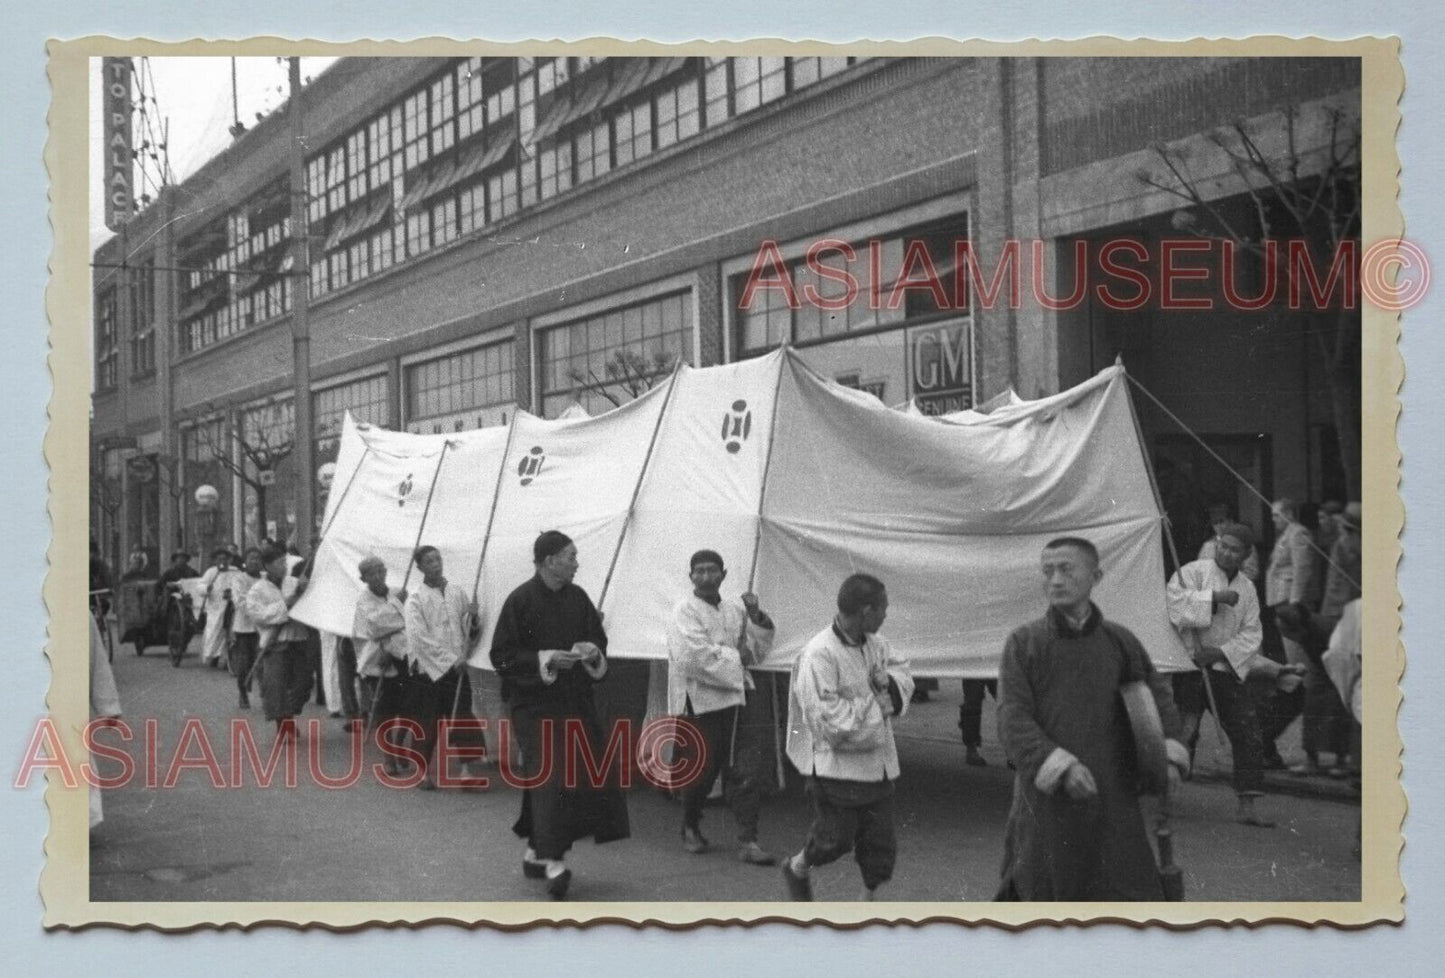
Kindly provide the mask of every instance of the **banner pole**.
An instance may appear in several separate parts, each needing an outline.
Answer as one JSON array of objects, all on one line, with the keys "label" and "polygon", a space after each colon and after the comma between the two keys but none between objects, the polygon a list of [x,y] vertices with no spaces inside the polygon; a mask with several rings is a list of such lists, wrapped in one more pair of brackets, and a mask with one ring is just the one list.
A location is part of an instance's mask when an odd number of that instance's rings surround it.
[{"label": "banner pole", "polygon": [[345,500],[360,471],[371,452],[371,448],[368,444],[352,473],[339,498],[330,518],[322,529],[318,538],[315,549],[319,552],[321,543],[325,540],[330,528],[335,522],[340,513]]},{"label": "banner pole", "polygon": [[[1127,382],[1124,389],[1125,396],[1144,463],[1144,467],[1154,495],[1163,533],[1175,565],[1175,575],[1182,571],[1182,566],[1155,476],[1145,445],[1144,436]],[[1204,666],[1196,663],[1211,711],[1215,719],[1215,731],[1218,744],[1223,747],[1225,743],[1221,717],[1209,676]],[[1191,631],[1190,638],[1186,643],[1192,656],[1197,651],[1198,635]],[[1135,383],[1119,357],[1116,361],[1123,371],[1126,381]]]},{"label": "banner pole", "polygon": [[408,558],[407,567],[402,585],[402,591],[406,589],[412,569],[415,565],[415,551],[420,546],[436,485],[447,452],[452,445],[452,441],[448,439],[444,443],[436,465],[421,519],[413,546],[412,553]]},{"label": "banner pole", "polygon": [[596,606],[600,613],[604,605],[610,584],[626,535],[634,514],[636,502],[647,473],[660,429],[675,389],[676,379],[682,368],[682,361],[680,357],[674,367],[663,403],[660,409],[638,479],[634,489],[619,537],[618,543],[610,563]]},{"label": "banner pole", "polygon": [[[754,544],[748,577],[747,591],[751,593],[754,587],[756,570],[758,565],[763,524],[763,514],[776,434],[779,401],[783,374],[791,362],[791,351],[786,339],[780,348],[780,360],[775,387],[769,430],[769,441],[760,490]],[[786,788],[786,776],[783,764],[783,749],[780,721],[785,714],[778,706],[778,673],[769,669],[767,676],[769,692],[769,703],[773,716],[774,775],[776,786],[780,789]]]},{"label": "banner pole", "polygon": [[474,580],[473,593],[473,602],[478,599],[480,579],[489,544],[490,536],[499,499],[501,485],[508,465],[518,412],[514,411],[512,417],[494,485],[494,491]]}]

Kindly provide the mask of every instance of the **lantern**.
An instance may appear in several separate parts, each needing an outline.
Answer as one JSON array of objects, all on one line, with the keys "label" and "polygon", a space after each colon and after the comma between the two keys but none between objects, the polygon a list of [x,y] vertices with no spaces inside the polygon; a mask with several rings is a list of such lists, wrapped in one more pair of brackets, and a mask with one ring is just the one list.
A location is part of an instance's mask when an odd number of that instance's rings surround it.
[{"label": "lantern", "polygon": [[197,504],[200,508],[207,510],[214,508],[219,503],[220,495],[216,488],[208,484],[203,484],[195,490],[194,497]]}]

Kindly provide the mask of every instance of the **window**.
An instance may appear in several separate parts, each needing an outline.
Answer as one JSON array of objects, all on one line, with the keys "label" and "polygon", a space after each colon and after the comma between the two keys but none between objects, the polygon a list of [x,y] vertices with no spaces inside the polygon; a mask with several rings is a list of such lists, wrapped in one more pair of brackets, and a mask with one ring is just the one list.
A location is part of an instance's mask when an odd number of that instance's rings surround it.
[{"label": "window", "polygon": [[[967,237],[967,215],[961,215],[926,227],[885,238],[853,243],[854,259],[849,263],[840,250],[819,253],[816,264],[838,270],[835,276],[818,275],[802,260],[790,261],[784,271],[796,305],[790,308],[788,293],[780,286],[756,288],[748,307],[741,306],[750,272],[734,276],[732,285],[737,319],[736,342],[739,355],[747,356],[775,347],[785,340],[802,345],[887,326],[968,314],[968,298],[956,296],[957,279],[953,256],[954,243]],[[854,299],[840,310],[823,307],[846,299],[847,283],[836,280],[845,272],[853,276],[857,289]],[[776,268],[762,271],[759,282],[777,282],[780,274]],[[881,275],[877,285],[871,281],[870,268],[876,259]],[[811,288],[822,302],[810,302],[804,289]],[[929,284],[936,283],[945,300],[942,304]]]},{"label": "window", "polygon": [[699,106],[699,90],[696,78],[691,78],[673,88],[664,91],[655,99],[657,119],[657,147],[661,149],[696,134],[700,129]]},{"label": "window", "polygon": [[484,184],[478,183],[463,190],[458,198],[459,214],[459,230],[462,235],[482,227],[486,224],[486,189]]},{"label": "window", "polygon": [[540,191],[542,199],[546,199],[570,188],[572,184],[572,170],[573,148],[572,143],[564,142],[540,151],[541,178]]},{"label": "window", "polygon": [[404,167],[408,172],[430,158],[430,147],[428,119],[428,99],[426,90],[422,90],[404,100],[402,107],[402,130]]},{"label": "window", "polygon": [[155,371],[155,282],[154,257],[147,257],[139,263],[131,289],[132,300],[131,325],[131,369],[133,375],[145,375]]},{"label": "window", "polygon": [[786,93],[786,59],[777,57],[762,58],[732,58],[733,73],[734,109],[735,114],[742,114],[780,97]]},{"label": "window", "polygon": [[408,430],[432,433],[504,423],[508,412],[515,406],[514,343],[508,340],[407,366],[405,376]]},{"label": "window", "polygon": [[433,242],[437,247],[458,238],[457,208],[455,199],[447,197],[432,206],[431,213],[431,219],[433,231]]},{"label": "window", "polygon": [[495,222],[519,211],[517,195],[517,171],[513,168],[507,168],[496,173],[487,179],[487,192],[490,222]]},{"label": "window", "polygon": [[605,412],[614,406],[608,394],[620,401],[631,400],[633,389],[649,386],[668,373],[679,359],[690,362],[694,359],[691,293],[685,291],[539,331],[539,367],[540,407],[545,417],[556,417],[576,399],[591,413]]},{"label": "window", "polygon": [[326,155],[326,213],[335,213],[344,208],[346,204],[346,164],[345,145],[334,147]]},{"label": "window", "polygon": [[454,87],[453,76],[449,73],[434,81],[430,87],[430,131],[432,156],[440,155],[456,143]]},{"label": "window", "polygon": [[431,249],[431,211],[419,210],[407,215],[406,224],[407,257],[413,257]]},{"label": "window", "polygon": [[368,159],[365,128],[351,134],[345,142],[348,178],[346,200],[355,202],[364,197],[367,193]]},{"label": "window", "polygon": [[400,107],[394,107],[370,122],[367,127],[368,161],[368,185],[370,189],[377,189],[388,183],[402,172],[401,133],[402,128]]},{"label": "window", "polygon": [[611,158],[610,129],[608,123],[604,122],[577,135],[574,142],[578,183],[606,174],[611,168]]},{"label": "window", "polygon": [[484,108],[482,59],[477,57],[467,59],[457,66],[457,116],[458,138],[460,142],[483,132],[484,120],[483,114]]},{"label": "window", "polygon": [[846,57],[806,57],[791,59],[792,69],[792,81],[794,90],[813,83],[843,70],[848,66],[850,59]]},{"label": "window", "polygon": [[101,293],[98,307],[95,343],[96,373],[96,387],[100,390],[114,389],[117,383],[118,363],[118,349],[116,333],[116,292],[113,287]]},{"label": "window", "polygon": [[616,162],[619,167],[651,152],[652,148],[652,105],[650,101],[645,101],[621,112],[615,119],[616,153]]},{"label": "window", "polygon": [[705,76],[706,122],[708,126],[715,126],[726,120],[731,112],[729,98],[729,59],[708,57],[705,61]]},{"label": "window", "polygon": [[319,390],[313,394],[313,417],[317,464],[335,460],[345,412],[349,410],[358,421],[385,426],[389,421],[387,375],[379,375]]}]

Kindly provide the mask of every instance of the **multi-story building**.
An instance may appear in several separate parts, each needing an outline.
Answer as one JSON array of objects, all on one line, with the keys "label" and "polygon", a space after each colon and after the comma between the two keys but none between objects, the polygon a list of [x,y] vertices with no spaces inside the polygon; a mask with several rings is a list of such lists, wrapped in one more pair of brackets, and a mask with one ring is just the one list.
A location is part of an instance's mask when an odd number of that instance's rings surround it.
[{"label": "multi-story building", "polygon": [[[735,360],[789,343],[826,376],[935,413],[979,404],[1009,389],[1033,398],[1078,382],[1121,356],[1133,375],[1265,494],[1320,499],[1349,492],[1328,381],[1336,313],[1231,307],[1221,290],[1255,297],[1269,281],[1259,262],[1240,257],[1229,282],[1178,280],[1179,295],[1213,297],[1213,309],[1171,308],[1161,287],[1161,245],[1224,217],[1256,239],[1271,230],[1214,131],[1238,123],[1265,150],[1297,154],[1300,183],[1318,179],[1331,141],[1360,118],[1358,59],[724,57],[342,59],[301,91],[305,183],[291,186],[291,121],[279,110],[150,206],[95,253],[94,530],[112,562],[136,545],[159,551],[294,533],[298,493],[316,491],[316,473],[295,471],[292,315],[297,290],[309,289],[311,438],[318,467],[332,456],[343,411],[379,425],[431,432],[502,423],[518,408],[553,416],[577,401],[594,414],[667,370],[676,358],[701,366]],[[1142,401],[1139,412],[1181,548],[1199,545],[1207,502],[1230,501],[1264,531],[1258,503],[1162,412]],[[985,293],[1010,242],[1018,242],[1019,301]],[[1114,259],[1107,294],[1094,287],[1106,246],[1123,238],[1140,247]],[[1208,254],[1180,250],[1173,265],[1218,271],[1224,252],[1216,241]],[[1194,206],[1170,190],[1166,153],[1201,199]],[[1138,305],[1122,265],[1141,269],[1154,294]],[[291,193],[305,194],[305,228],[292,226]],[[199,507],[193,495],[202,483],[219,490],[218,505]],[[1085,254],[1090,287],[1075,295],[1077,254]],[[297,260],[296,231],[304,231],[310,267]]]}]

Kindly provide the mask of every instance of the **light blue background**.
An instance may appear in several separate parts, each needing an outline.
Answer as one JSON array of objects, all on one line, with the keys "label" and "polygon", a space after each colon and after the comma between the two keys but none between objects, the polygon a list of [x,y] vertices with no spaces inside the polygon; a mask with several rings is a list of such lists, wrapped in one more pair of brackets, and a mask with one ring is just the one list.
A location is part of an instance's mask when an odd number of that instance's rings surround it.
[{"label": "light blue background", "polygon": [[[341,935],[277,930],[170,937],[109,931],[45,934],[36,890],[47,818],[38,783],[25,793],[10,790],[0,809],[0,946],[8,950],[7,971],[57,973],[97,965],[109,975],[255,974],[264,971],[386,975],[440,967],[480,973],[532,972],[602,976],[668,972],[711,976],[827,969],[832,976],[940,972],[1084,973],[1385,975],[1439,973],[1442,921],[1441,806],[1445,799],[1440,698],[1445,672],[1437,634],[1415,609],[1439,607],[1445,552],[1438,543],[1445,514],[1437,481],[1445,475],[1445,439],[1437,434],[1443,410],[1439,283],[1425,304],[1406,315],[1403,348],[1409,368],[1400,433],[1408,520],[1401,577],[1406,607],[1405,643],[1412,653],[1401,725],[1407,747],[1405,784],[1411,803],[1404,860],[1408,924],[1360,933],[1308,932],[1292,927],[1176,934],[1111,926],[1014,934],[953,926],[840,933],[780,925],[678,934],[611,927],[505,935],[448,928]],[[1002,39],[1112,35],[1168,38],[1260,34],[1402,37],[1407,82],[1399,144],[1407,234],[1445,269],[1445,181],[1439,125],[1445,114],[1445,18],[1432,3],[1295,2],[1162,4],[1050,2],[1023,6],[893,0],[842,13],[814,0],[735,0],[687,13],[678,2],[507,4],[403,0],[302,3],[291,0],[208,3],[203,9],[121,0],[58,3],[6,2],[0,84],[4,161],[0,195],[0,417],[9,586],[0,591],[6,706],[0,713],[0,760],[10,781],[50,676],[44,656],[45,614],[40,595],[47,541],[46,472],[40,452],[49,395],[43,293],[50,242],[41,151],[46,133],[45,39],[99,33],[172,39],[268,34],[333,39],[484,35],[495,40],[606,35],[671,41],[779,36],[840,41],[937,35]]]}]

